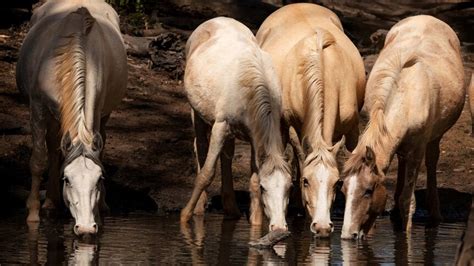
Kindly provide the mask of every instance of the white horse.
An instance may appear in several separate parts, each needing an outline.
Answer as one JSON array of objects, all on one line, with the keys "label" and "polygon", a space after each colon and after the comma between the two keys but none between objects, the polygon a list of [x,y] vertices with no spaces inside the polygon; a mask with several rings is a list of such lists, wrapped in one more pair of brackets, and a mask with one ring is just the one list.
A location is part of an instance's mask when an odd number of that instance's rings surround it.
[{"label": "white horse", "polygon": [[[199,170],[191,198],[181,213],[181,222],[188,222],[202,193],[212,181],[214,175],[216,160],[220,154],[222,165],[229,168],[223,171],[223,186],[232,185],[231,167],[235,137],[250,141],[252,145],[252,176],[250,181],[251,207],[250,224],[261,224],[262,220],[260,200],[262,200],[265,212],[269,219],[270,230],[287,228],[285,217],[291,180],[288,163],[283,158],[284,148],[280,132],[281,104],[279,82],[273,69],[270,57],[259,48],[251,31],[242,24],[230,18],[219,17],[210,20],[200,25],[191,35],[186,46],[187,61],[184,80],[186,93],[192,108],[192,114],[196,137],[195,141]],[[203,209],[202,204],[206,201],[201,199],[199,208]],[[210,131],[210,142],[206,139]],[[224,187],[223,190],[230,191]]]},{"label": "white horse", "polygon": [[445,132],[453,126],[461,114],[465,100],[464,73],[460,49],[460,44],[455,32],[445,23],[433,17],[422,15],[407,18],[397,23],[387,34],[384,46],[371,72],[367,83],[365,103],[370,116],[369,122],[354,151],[345,165],[345,177],[343,189],[346,199],[342,238],[358,238],[369,232],[377,215],[385,209],[386,193],[384,185],[385,176],[394,155],[398,155],[398,167],[397,188],[395,194],[395,209],[399,209],[402,222],[402,229],[407,231],[411,230],[411,220],[415,207],[414,191],[419,169],[424,157],[427,170],[427,199],[432,224],[437,225],[441,219],[436,181],[436,169],[440,151],[439,144]]},{"label": "white horse", "polygon": [[[336,159],[336,154],[344,142],[344,135],[347,140],[347,147],[351,150],[356,146],[359,134],[358,123],[358,113],[362,105],[364,95],[365,73],[362,59],[356,47],[344,33],[338,17],[330,10],[314,4],[300,3],[285,6],[277,10],[264,21],[257,33],[257,39],[263,50],[271,55],[282,85],[282,96],[285,123],[296,130],[299,138],[290,138],[293,147],[297,150],[301,174],[300,183],[303,204],[312,218],[311,231],[320,237],[328,237],[334,229],[330,216],[331,205],[335,197],[335,190],[339,177]],[[299,148],[301,141],[303,149]]]},{"label": "white horse", "polygon": [[103,181],[103,168],[100,159],[105,138],[104,128],[111,112],[120,102],[125,90],[127,81],[127,69],[126,54],[120,33],[117,13],[102,0],[78,0],[74,1],[60,0],[50,0],[36,10],[31,20],[31,28],[26,37],[22,46],[17,66],[17,84],[20,91],[28,96],[30,101],[31,124],[33,148],[30,164],[32,179],[31,191],[27,201],[29,211],[27,222],[38,222],[40,208],[39,189],[43,172],[50,167],[46,202],[41,207],[48,209],[56,208],[60,202],[60,176],[64,179],[63,192],[64,200],[76,222],[74,229],[75,234],[94,234],[98,231],[97,221],[100,201],[105,208]]}]

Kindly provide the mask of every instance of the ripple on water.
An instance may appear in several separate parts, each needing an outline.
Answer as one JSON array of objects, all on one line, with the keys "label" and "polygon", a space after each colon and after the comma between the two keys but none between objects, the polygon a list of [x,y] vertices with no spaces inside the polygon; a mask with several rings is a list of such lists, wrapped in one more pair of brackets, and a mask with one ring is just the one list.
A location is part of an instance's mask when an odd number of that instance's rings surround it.
[{"label": "ripple on water", "polygon": [[412,234],[408,235],[393,231],[391,222],[386,216],[378,220],[375,234],[369,236],[364,241],[341,241],[340,236],[342,221],[334,220],[335,232],[330,239],[318,239],[313,237],[309,230],[309,222],[301,218],[290,218],[289,223],[292,236],[269,250],[248,249],[248,240],[260,237],[264,232],[260,229],[251,229],[245,218],[237,221],[224,220],[222,215],[206,214],[204,220],[195,217],[190,225],[180,228],[178,215],[162,216],[136,213],[125,216],[113,216],[105,218],[103,232],[98,239],[86,243],[75,238],[72,233],[72,221],[68,219],[51,222],[42,222],[37,230],[29,230],[22,215],[0,220],[0,264],[14,263],[65,264],[136,264],[140,265],[155,264],[179,264],[183,263],[206,264],[259,264],[263,262],[316,264],[323,263],[349,264],[358,263],[395,263],[399,264],[416,263],[452,263],[457,246],[466,224],[461,223],[442,224],[436,229],[427,229],[422,225],[414,224]]}]

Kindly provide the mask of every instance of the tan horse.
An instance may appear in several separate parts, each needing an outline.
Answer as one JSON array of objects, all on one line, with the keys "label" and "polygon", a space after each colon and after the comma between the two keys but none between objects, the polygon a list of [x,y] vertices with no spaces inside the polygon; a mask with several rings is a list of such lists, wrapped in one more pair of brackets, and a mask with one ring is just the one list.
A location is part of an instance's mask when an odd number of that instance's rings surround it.
[{"label": "tan horse", "polygon": [[471,73],[471,76],[470,83],[468,91],[469,99],[469,103],[471,118],[471,137],[474,137],[474,73]]},{"label": "tan horse", "polygon": [[64,200],[76,222],[74,229],[76,234],[96,233],[98,229],[97,222],[99,201],[105,206],[103,184],[103,167],[100,161],[100,157],[105,139],[104,126],[112,110],[120,101],[125,91],[127,80],[127,68],[126,55],[118,24],[118,16],[111,6],[101,0],[87,1],[50,0],[35,11],[31,21],[31,28],[26,37],[22,46],[17,67],[17,84],[20,91],[29,97],[30,105],[33,148],[30,164],[32,179],[31,191],[27,203],[29,211],[27,222],[38,222],[40,209],[39,188],[43,174],[49,166],[49,179],[46,200],[42,208],[49,209],[57,207],[60,201],[60,176],[64,178],[63,192]]},{"label": "tan horse", "polygon": [[[283,156],[284,149],[280,131],[281,108],[280,87],[269,56],[260,50],[251,31],[242,24],[230,18],[219,17],[201,24],[191,35],[186,46],[187,61],[184,80],[186,93],[191,106],[196,137],[195,141],[199,170],[191,198],[181,213],[181,221],[185,222],[189,220],[203,191],[209,186],[214,176],[216,160],[220,154],[223,169],[223,190],[228,196],[232,187],[231,165],[233,154],[235,137],[250,141],[252,145],[252,176],[250,181],[251,207],[250,224],[260,224],[262,221],[260,197],[264,205],[264,210],[270,221],[270,230],[287,228],[285,217],[291,180],[288,165]],[[209,131],[211,134],[209,143],[206,136]],[[202,205],[206,200],[200,200]]]},{"label": "tan horse", "polygon": [[[301,151],[297,153],[302,174],[301,187],[303,203],[313,220],[310,227],[312,232],[321,237],[327,237],[334,230],[330,217],[330,209],[335,196],[334,190],[339,177],[336,159],[336,155],[344,140],[333,145],[333,141],[346,137],[348,149],[352,150],[356,146],[359,134],[358,125],[358,113],[363,103],[365,79],[365,72],[362,59],[357,49],[344,33],[339,18],[331,11],[315,4],[292,4],[281,8],[272,14],[264,21],[257,34],[257,39],[262,48],[271,55],[282,84],[284,117],[287,125],[294,127],[300,139],[291,141],[295,149]],[[299,146],[303,141],[303,151]]]},{"label": "tan horse", "polygon": [[433,17],[421,15],[405,19],[396,24],[387,35],[384,47],[377,60],[369,77],[366,90],[365,107],[370,115],[370,121],[355,150],[345,165],[346,177],[344,181],[343,191],[346,196],[346,204],[342,234],[342,238],[357,238],[368,232],[379,213],[384,210],[386,195],[384,185],[385,175],[395,152],[398,158],[398,176],[395,197],[396,209],[399,208],[402,220],[402,228],[407,231],[411,229],[411,217],[414,211],[414,190],[418,173],[423,157],[427,168],[427,202],[431,203],[429,210],[433,223],[437,224],[441,218],[439,210],[439,202],[436,183],[436,168],[439,156],[439,143],[444,133],[456,122],[463,108],[465,96],[463,64],[460,53],[460,43],[454,31],[445,23]]}]

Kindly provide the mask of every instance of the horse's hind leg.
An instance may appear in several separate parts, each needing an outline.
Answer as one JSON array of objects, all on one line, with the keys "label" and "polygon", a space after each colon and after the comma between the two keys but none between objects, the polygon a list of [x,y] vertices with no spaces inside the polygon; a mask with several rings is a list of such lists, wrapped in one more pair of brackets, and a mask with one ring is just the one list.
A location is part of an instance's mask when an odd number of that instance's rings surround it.
[{"label": "horse's hind leg", "polygon": [[426,148],[425,159],[425,163],[427,170],[427,186],[426,201],[428,204],[428,208],[430,216],[429,226],[436,226],[441,222],[442,218],[440,212],[440,206],[438,193],[437,189],[436,170],[440,152],[439,145],[441,138],[440,138],[428,143]]},{"label": "horse's hind leg", "polygon": [[46,140],[48,152],[49,166],[49,172],[47,190],[45,202],[43,203],[42,208],[48,210],[53,210],[60,205],[60,169],[61,165],[60,136],[59,134],[60,130],[60,126],[59,122],[55,120],[52,116],[48,115],[49,116],[48,123],[47,122],[48,127],[46,136]]},{"label": "horse's hind leg", "polygon": [[32,154],[30,160],[30,168],[32,176],[31,190],[27,202],[27,207],[29,211],[27,222],[39,222],[40,218],[39,217],[40,203],[39,190],[43,174],[46,170],[47,166],[47,151],[45,137],[46,139],[46,118],[44,114],[44,110],[42,105],[34,102],[33,99],[30,99],[30,114],[32,137]]},{"label": "horse's hind leg", "polygon": [[[209,147],[208,132],[210,131],[210,127],[206,124],[207,123],[198,116],[200,115],[196,115],[194,110],[191,108],[191,117],[195,133],[194,144],[194,150],[196,157],[197,172],[199,175],[200,169],[204,166]],[[207,202],[207,193],[205,189],[202,193],[194,210],[194,214],[199,215],[203,215],[205,211]]]},{"label": "horse's hind leg", "polygon": [[226,217],[231,219],[235,218],[237,219],[241,216],[239,209],[237,205],[235,194],[233,186],[232,167],[232,160],[234,155],[235,145],[235,139],[231,138],[225,141],[223,149],[220,156],[221,164],[222,182],[221,189],[222,203],[224,211]]},{"label": "horse's hind leg", "polygon": [[262,224],[263,215],[263,211],[261,205],[261,196],[260,185],[256,162],[256,158],[253,146],[252,145],[251,152],[251,172],[252,172],[249,184],[250,198],[250,216],[249,221],[251,225],[258,225]]},{"label": "horse's hind leg", "polygon": [[229,127],[228,123],[224,121],[218,122],[217,121],[213,124],[210,140],[209,151],[208,151],[204,165],[201,169],[196,178],[195,183],[191,197],[189,201],[185,207],[181,212],[181,216],[180,218],[181,222],[186,222],[190,219],[198,201],[202,193],[211,183],[215,173],[216,163],[218,157],[223,147],[225,139],[228,135],[229,131]]}]

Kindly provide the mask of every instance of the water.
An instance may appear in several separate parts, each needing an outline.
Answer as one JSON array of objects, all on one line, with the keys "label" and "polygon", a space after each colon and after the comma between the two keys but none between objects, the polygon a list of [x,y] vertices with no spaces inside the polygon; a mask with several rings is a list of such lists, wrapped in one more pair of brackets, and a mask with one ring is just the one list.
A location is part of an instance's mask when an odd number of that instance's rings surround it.
[{"label": "water", "polygon": [[342,221],[335,220],[335,232],[329,240],[314,239],[309,230],[309,221],[302,218],[289,218],[289,225],[292,236],[268,250],[261,251],[248,248],[248,240],[260,237],[263,232],[258,229],[252,229],[244,218],[237,221],[224,220],[222,215],[207,213],[203,220],[195,217],[187,228],[180,228],[178,215],[162,216],[140,213],[124,216],[111,216],[105,218],[102,234],[95,240],[84,241],[76,239],[72,232],[73,223],[71,219],[42,222],[38,228],[28,228],[22,215],[0,219],[0,264],[76,264],[133,264],[137,265],[160,264],[180,264],[184,263],[203,264],[259,264],[272,262],[293,264],[298,263],[384,263],[384,262],[401,264],[414,263],[452,263],[460,238],[465,227],[464,223],[441,224],[440,228],[425,230],[425,226],[415,224],[411,235],[407,237],[404,233],[394,233],[390,220],[386,216],[378,220],[375,234],[362,241],[341,241],[340,236]]}]

